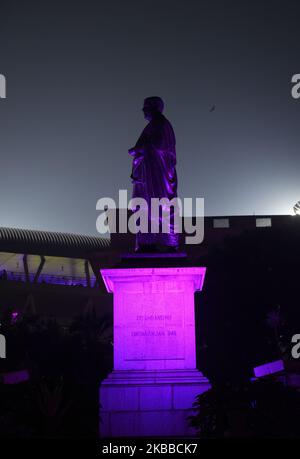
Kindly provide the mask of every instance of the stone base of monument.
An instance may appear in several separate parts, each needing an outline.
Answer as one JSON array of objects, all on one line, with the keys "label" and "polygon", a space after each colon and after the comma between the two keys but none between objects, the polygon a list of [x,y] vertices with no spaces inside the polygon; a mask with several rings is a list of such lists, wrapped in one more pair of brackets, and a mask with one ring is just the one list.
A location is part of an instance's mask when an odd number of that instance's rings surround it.
[{"label": "stone base of monument", "polygon": [[105,437],[126,436],[190,436],[194,434],[188,423],[187,417],[192,414],[192,406],[196,396],[204,392],[210,388],[209,382],[196,368],[194,292],[202,289],[206,268],[185,266],[177,267],[172,266],[168,267],[131,267],[100,270],[108,292],[114,293],[114,370],[102,383],[100,389],[100,434]]},{"label": "stone base of monument", "polygon": [[101,436],[106,437],[132,436],[137,437],[145,436],[178,437],[194,437],[195,431],[189,426],[188,417],[194,413],[191,408],[196,396],[211,388],[208,381],[198,370],[128,371],[113,371],[102,384],[100,392],[100,398],[102,403],[100,425]]}]

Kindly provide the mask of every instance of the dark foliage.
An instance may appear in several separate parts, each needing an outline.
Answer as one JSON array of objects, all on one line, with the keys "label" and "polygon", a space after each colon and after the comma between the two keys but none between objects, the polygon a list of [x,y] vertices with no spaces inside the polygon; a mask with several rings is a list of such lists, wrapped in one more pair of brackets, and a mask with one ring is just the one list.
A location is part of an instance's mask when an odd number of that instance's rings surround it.
[{"label": "dark foliage", "polygon": [[290,355],[292,334],[299,333],[300,316],[299,299],[295,289],[298,284],[300,252],[299,235],[299,225],[295,224],[285,228],[260,228],[237,237],[228,238],[221,247],[217,247],[204,259],[198,260],[207,267],[204,291],[201,295],[200,316],[200,329],[197,334],[201,339],[200,348],[204,351],[198,355],[198,364],[214,383],[223,384],[229,381],[233,382],[247,380],[252,374],[254,366]]},{"label": "dark foliage", "polygon": [[300,438],[300,426],[298,421],[300,413],[300,393],[296,390],[273,380],[269,379],[234,386],[227,385],[213,389],[197,397],[194,407],[196,414],[190,418],[191,425],[198,430],[199,436],[205,438]]},{"label": "dark foliage", "polygon": [[1,360],[1,373],[26,369],[30,377],[29,381],[11,385],[0,384],[0,398],[1,404],[0,431],[2,436],[23,437],[97,436],[99,419],[99,404],[98,391],[101,380],[112,368],[112,346],[109,337],[112,328],[107,318],[97,318],[94,312],[75,319],[69,328],[64,327],[53,319],[44,319],[36,315],[26,314],[13,321],[11,311],[5,311],[1,321],[1,331],[9,342],[9,358]]}]

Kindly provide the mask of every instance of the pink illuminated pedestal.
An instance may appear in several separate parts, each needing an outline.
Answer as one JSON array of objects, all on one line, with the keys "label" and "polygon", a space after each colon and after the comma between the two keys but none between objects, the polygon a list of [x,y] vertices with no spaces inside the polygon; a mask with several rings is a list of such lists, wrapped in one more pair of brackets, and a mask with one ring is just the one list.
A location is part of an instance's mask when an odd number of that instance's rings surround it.
[{"label": "pink illuminated pedestal", "polygon": [[103,269],[101,273],[107,289],[114,294],[114,370],[102,384],[100,390],[101,413],[100,432],[102,436],[187,436],[194,435],[186,419],[192,412],[192,405],[196,396],[209,389],[209,382],[196,368],[195,333],[194,292],[202,290],[205,274],[205,268],[197,267],[141,268]]}]

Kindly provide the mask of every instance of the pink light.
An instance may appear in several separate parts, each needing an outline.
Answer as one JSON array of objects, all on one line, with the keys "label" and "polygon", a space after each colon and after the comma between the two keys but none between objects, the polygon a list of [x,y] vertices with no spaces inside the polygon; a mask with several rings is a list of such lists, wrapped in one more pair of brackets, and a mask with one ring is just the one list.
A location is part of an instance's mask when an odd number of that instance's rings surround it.
[{"label": "pink light", "polygon": [[187,421],[187,417],[192,414],[192,406],[196,396],[210,389],[210,383],[196,368],[194,292],[202,290],[206,267],[162,267],[160,268],[135,268],[101,269],[101,275],[108,291],[114,294],[114,369],[102,383],[100,388],[101,414],[101,436],[189,436],[194,434]]},{"label": "pink light", "polygon": [[114,292],[114,370],[153,370],[176,369],[196,369],[195,333],[194,292],[202,290],[206,269],[205,267],[169,267],[167,268],[136,268],[102,269],[101,273],[108,292]]}]

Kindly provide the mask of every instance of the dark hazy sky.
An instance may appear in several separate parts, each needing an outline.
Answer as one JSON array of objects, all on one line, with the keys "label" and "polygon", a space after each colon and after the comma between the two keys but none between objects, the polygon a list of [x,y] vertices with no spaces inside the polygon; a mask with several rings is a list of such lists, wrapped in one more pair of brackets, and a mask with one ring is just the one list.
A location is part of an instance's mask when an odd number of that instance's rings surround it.
[{"label": "dark hazy sky", "polygon": [[[96,234],[96,200],[103,196],[117,197],[119,188],[131,190],[130,180],[131,164],[127,151],[134,143],[145,124],[141,110],[144,97],[159,94],[165,101],[165,114],[173,124],[177,139],[179,193],[181,197],[205,197],[205,215],[257,214],[287,214],[300,196],[300,131],[299,127],[300,101],[291,97],[291,76],[300,72],[300,9],[294,1],[107,0],[89,1],[0,1],[0,72],[7,78],[7,100],[0,99],[0,226],[5,226]],[[217,108],[210,112],[213,103]]]}]

